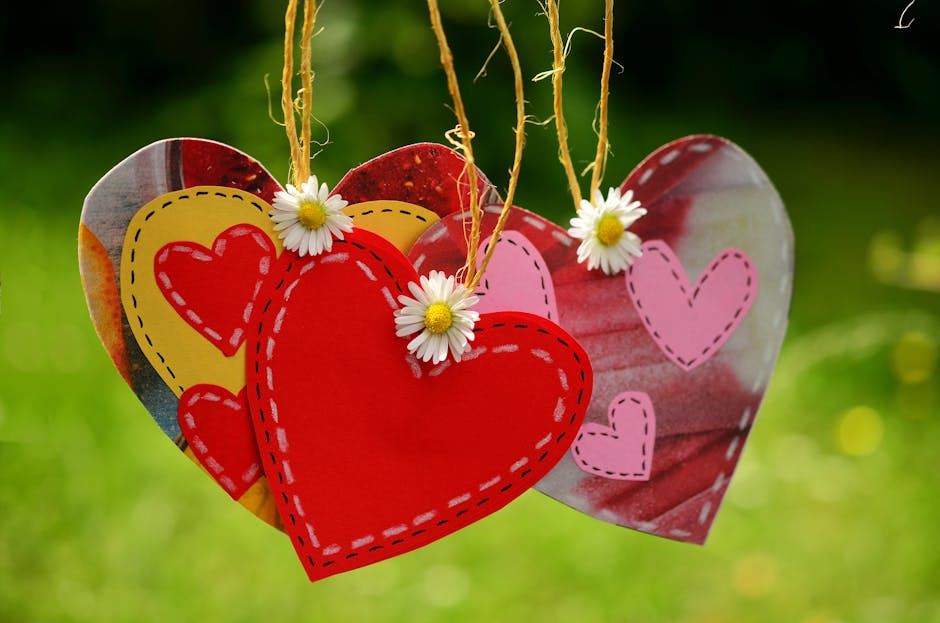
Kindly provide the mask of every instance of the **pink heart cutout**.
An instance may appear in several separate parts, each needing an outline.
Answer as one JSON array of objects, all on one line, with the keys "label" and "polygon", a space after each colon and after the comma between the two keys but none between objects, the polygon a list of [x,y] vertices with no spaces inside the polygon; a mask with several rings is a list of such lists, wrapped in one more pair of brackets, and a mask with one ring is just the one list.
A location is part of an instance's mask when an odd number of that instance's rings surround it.
[{"label": "pink heart cutout", "polygon": [[727,248],[717,254],[693,287],[673,250],[664,242],[658,240],[642,244],[643,255],[635,260],[626,273],[626,286],[647,330],[666,356],[684,370],[689,371],[711,358],[738,328],[756,298],[758,279],[753,263],[747,255],[735,248]]},{"label": "pink heart cutout", "polygon": [[655,437],[655,417],[652,402],[647,394],[640,392],[624,392],[615,397],[609,405],[608,426],[595,423],[584,423],[571,449],[575,462],[583,471],[611,479],[644,481],[649,479],[652,462],[652,454]]},{"label": "pink heart cutout", "polygon": [[[559,319],[552,277],[539,251],[524,235],[516,231],[503,230],[483,278],[475,293],[481,299],[475,308],[481,313],[506,310],[523,311],[541,316],[555,322]],[[491,243],[491,238],[478,252],[477,263],[478,269]]]}]

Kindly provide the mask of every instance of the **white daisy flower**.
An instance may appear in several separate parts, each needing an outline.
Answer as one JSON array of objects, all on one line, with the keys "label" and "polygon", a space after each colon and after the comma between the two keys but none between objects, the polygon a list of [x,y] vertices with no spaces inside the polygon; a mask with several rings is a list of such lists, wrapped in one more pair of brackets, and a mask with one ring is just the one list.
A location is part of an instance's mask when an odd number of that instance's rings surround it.
[{"label": "white daisy flower", "polygon": [[341,211],[349,204],[339,195],[330,196],[327,183],[319,184],[316,175],[311,175],[307,182],[302,183],[300,190],[288,183],[286,191],[276,191],[270,216],[275,223],[274,230],[280,231],[279,238],[283,240],[285,249],[298,252],[299,256],[303,257],[308,254],[314,256],[331,250],[334,237],[343,241],[344,234],[353,231],[352,219]]},{"label": "white daisy flower", "polygon": [[633,201],[633,190],[628,190],[622,196],[619,188],[610,188],[607,199],[604,199],[600,190],[595,190],[594,203],[582,199],[576,218],[570,220],[571,227],[568,231],[569,235],[582,241],[578,249],[578,262],[582,263],[587,259],[587,268],[591,270],[600,267],[606,275],[618,274],[632,264],[634,257],[641,257],[641,239],[627,229],[648,211],[640,207],[640,201]]},{"label": "white daisy flower", "polygon": [[429,275],[420,277],[420,286],[412,281],[407,285],[414,298],[402,295],[397,298],[404,307],[397,311],[395,321],[397,327],[396,336],[403,337],[420,332],[408,345],[408,349],[424,362],[431,361],[436,364],[444,360],[449,350],[455,361],[460,361],[461,356],[470,349],[470,343],[474,338],[473,328],[480,314],[470,309],[478,300],[461,284],[457,284],[454,276],[446,276],[442,271],[431,271]]}]

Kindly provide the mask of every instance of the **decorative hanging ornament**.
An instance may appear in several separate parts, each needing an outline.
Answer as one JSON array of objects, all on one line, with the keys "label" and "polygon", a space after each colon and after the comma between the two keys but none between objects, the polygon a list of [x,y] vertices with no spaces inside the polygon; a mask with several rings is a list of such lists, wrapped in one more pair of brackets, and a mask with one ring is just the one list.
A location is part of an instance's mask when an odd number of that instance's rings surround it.
[{"label": "decorative hanging ornament", "polygon": [[[555,320],[585,346],[595,368],[595,385],[586,420],[565,459],[536,488],[598,519],[681,541],[704,543],[730,482],[768,384],[784,337],[792,287],[793,235],[782,201],[761,169],[745,152],[725,139],[705,135],[685,137],[651,153],[606,200],[598,189],[606,166],[608,88],[613,49],[613,1],[606,0],[605,41],[596,157],[591,167],[591,201],[582,200],[568,145],[562,94],[562,78],[565,68],[556,0],[545,4],[554,51],[552,76],[559,154],[578,215],[567,232],[536,214],[514,207],[500,230],[487,209],[481,227],[487,248],[496,250],[485,278],[474,294],[480,298],[479,311],[524,310]],[[455,217],[447,217],[423,234],[410,253],[416,266],[448,271],[466,247]]]},{"label": "decorative hanging ornament", "polygon": [[[309,170],[311,80],[308,49],[317,7],[305,0],[301,95],[291,97],[293,29],[298,3],[288,3],[283,106],[295,179],[283,189],[257,161],[225,145],[197,139],[172,139],[148,146],[116,166],[88,193],[82,215],[78,256],[92,320],[116,366],[167,435],[232,497],[264,520],[285,531],[312,581],[419,548],[493,513],[537,483],[567,453],[584,418],[594,382],[585,349],[551,320],[524,312],[476,313],[471,293],[486,269],[475,264],[461,285],[452,273],[420,276],[404,254],[430,225],[471,205],[475,245],[480,242],[481,205],[499,202],[494,189],[473,164],[466,118],[462,122],[464,156],[442,145],[420,144],[395,150],[350,171],[332,190]],[[294,107],[303,112],[298,132]],[[522,145],[517,141],[517,176]]]}]

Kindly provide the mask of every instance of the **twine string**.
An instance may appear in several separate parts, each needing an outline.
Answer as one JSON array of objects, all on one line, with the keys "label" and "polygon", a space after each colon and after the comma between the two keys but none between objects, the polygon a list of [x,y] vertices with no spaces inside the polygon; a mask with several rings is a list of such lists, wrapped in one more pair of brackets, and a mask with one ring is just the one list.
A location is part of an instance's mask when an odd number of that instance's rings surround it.
[{"label": "twine string", "polygon": [[478,178],[472,146],[473,135],[462,98],[454,66],[454,59],[443,28],[442,20],[437,0],[427,0],[431,25],[437,41],[440,52],[440,61],[446,75],[448,87],[454,107],[454,112],[459,125],[447,135],[452,144],[458,145],[465,159],[464,169],[470,188],[471,231],[468,242],[468,256],[463,268],[465,286],[475,278],[476,268],[475,259],[479,243],[479,231],[482,212],[479,202]]},{"label": "twine string", "polygon": [[525,109],[524,86],[520,62],[511,34],[498,0],[489,0],[500,32],[503,45],[509,57],[513,72],[516,115],[514,157],[504,203],[491,236],[489,245],[477,273],[467,286],[468,290],[473,291],[479,283],[491,259],[500,235],[504,228],[508,218],[518,184],[525,139]]},{"label": "twine string", "polygon": [[[554,113],[559,149],[559,159],[565,171],[571,195],[577,210],[582,199],[579,181],[570,153],[568,142],[568,128],[564,117],[563,102],[563,74],[565,70],[565,60],[571,44],[570,35],[567,44],[563,44],[560,30],[558,4],[558,0],[545,0],[544,12],[548,19],[553,51],[553,68],[551,73],[554,101]],[[603,39],[605,43],[597,123],[597,146],[594,160],[588,165],[583,174],[592,171],[589,200],[593,202],[605,172],[610,146],[608,136],[609,106],[609,87],[611,68],[613,61],[613,0],[605,0],[605,26]],[[585,29],[577,28],[572,33],[576,31]],[[539,79],[545,74],[540,74]]]},{"label": "twine string", "polygon": [[301,78],[302,82],[300,111],[302,120],[301,141],[302,161],[298,176],[305,180],[310,177],[311,145],[311,132],[313,81],[314,76],[311,63],[312,54],[311,49],[317,13],[316,0],[304,0],[304,15],[301,44]]},{"label": "twine string", "polygon": [[545,11],[549,21],[550,34],[553,50],[553,60],[552,81],[554,115],[559,147],[558,158],[562,165],[566,174],[569,188],[576,210],[580,207],[582,197],[578,177],[570,153],[568,142],[568,130],[564,115],[563,102],[563,75],[566,69],[565,62],[566,57],[560,30],[557,0],[546,0]]},{"label": "twine string", "polygon": [[614,0],[605,0],[605,19],[604,38],[605,44],[601,83],[599,109],[598,134],[597,149],[593,165],[590,192],[590,197],[593,199],[598,191],[606,169],[607,158],[609,153],[608,128],[608,112],[609,86],[614,44],[613,37],[613,6]]},{"label": "twine string", "polygon": [[470,186],[471,229],[467,243],[467,254],[464,266],[461,270],[464,275],[463,285],[471,292],[478,286],[492,257],[495,246],[508,218],[517,187],[524,145],[525,108],[524,89],[520,62],[511,34],[498,0],[489,0],[497,22],[502,44],[509,56],[514,76],[514,88],[516,108],[515,145],[514,156],[505,200],[492,233],[491,241],[478,270],[476,264],[481,235],[482,210],[480,203],[477,173],[472,148],[473,134],[460,92],[458,81],[454,67],[453,56],[446,37],[437,0],[427,0],[431,24],[440,50],[440,61],[447,78],[448,87],[459,126],[446,134],[448,140],[462,151],[465,159],[465,170]]},{"label": "twine string", "polygon": [[[317,11],[316,0],[304,0],[300,65],[301,79],[301,90],[294,94],[293,83],[295,60],[295,34],[298,9],[298,0],[288,0],[285,16],[284,61],[281,82],[282,90],[281,103],[285,130],[290,147],[291,157],[291,176],[296,187],[310,178],[310,162],[312,91],[313,76],[311,62],[312,55],[311,46]],[[298,135],[297,118],[298,111],[301,116],[301,129]]]}]

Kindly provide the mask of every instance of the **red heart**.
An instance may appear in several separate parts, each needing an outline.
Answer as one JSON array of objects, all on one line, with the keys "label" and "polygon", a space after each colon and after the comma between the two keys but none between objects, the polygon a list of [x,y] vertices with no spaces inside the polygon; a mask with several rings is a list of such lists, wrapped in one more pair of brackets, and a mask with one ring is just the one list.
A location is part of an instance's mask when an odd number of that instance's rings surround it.
[{"label": "red heart", "polygon": [[579,344],[554,324],[534,315],[504,312],[483,315],[476,325],[472,351],[459,363],[448,360],[436,366],[419,363],[406,349],[407,339],[395,337],[394,312],[399,306],[396,299],[418,275],[405,257],[385,240],[357,229],[346,241],[336,241],[331,254],[300,260],[285,253],[262,291],[251,324],[248,367],[249,404],[265,469],[287,531],[311,581],[369,564],[421,547],[498,510],[538,481],[565,454],[583,418],[592,385],[591,365]]},{"label": "red heart", "polygon": [[184,436],[198,459],[211,475],[235,500],[239,499],[262,474],[260,458],[247,408],[246,391],[243,387],[237,397],[223,388],[208,384],[191,386],[179,399],[178,420]]},{"label": "red heart", "polygon": [[252,310],[253,301],[276,256],[276,250],[270,238],[260,229],[251,225],[239,224],[224,231],[215,240],[211,250],[197,243],[180,241],[167,244],[155,255],[154,268],[157,283],[166,299],[183,319],[227,356],[233,356],[245,338],[245,329]]}]

